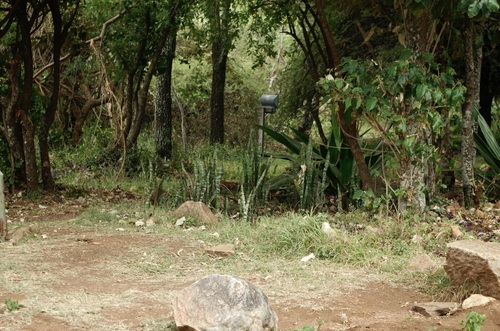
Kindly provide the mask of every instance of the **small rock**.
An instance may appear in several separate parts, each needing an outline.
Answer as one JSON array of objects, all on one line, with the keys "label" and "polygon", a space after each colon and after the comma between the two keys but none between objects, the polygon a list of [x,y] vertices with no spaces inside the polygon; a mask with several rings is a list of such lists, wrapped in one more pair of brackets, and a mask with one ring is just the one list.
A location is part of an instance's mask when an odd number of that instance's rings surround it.
[{"label": "small rock", "polygon": [[126,230],[123,228],[118,228],[117,227],[116,231],[122,232]]},{"label": "small rock", "polygon": [[178,226],[179,227],[183,225],[186,220],[186,217],[182,216],[184,217],[182,217],[178,219],[177,220],[175,224],[175,226]]},{"label": "small rock", "polygon": [[301,259],[301,262],[307,262],[315,258],[315,254],[313,253],[310,254],[306,256]]},{"label": "small rock", "polygon": [[491,297],[484,296],[479,294],[472,294],[470,297],[465,300],[462,304],[462,308],[465,309],[469,309],[475,307],[484,306],[492,302],[496,301],[496,299]]},{"label": "small rock", "polygon": [[438,268],[437,264],[426,254],[420,254],[422,255],[415,256],[410,262],[408,267],[412,270],[422,273],[435,272]]},{"label": "small rock", "polygon": [[412,237],[411,242],[412,240],[412,242],[417,244],[422,242],[422,237],[416,234]]},{"label": "small rock", "polygon": [[451,226],[451,229],[453,238],[458,239],[462,237],[463,235],[462,231],[461,231],[459,226],[453,225],[455,226]]},{"label": "small rock", "polygon": [[155,225],[156,221],[157,220],[153,218],[149,218],[146,222],[146,227],[150,227],[154,225]]},{"label": "small rock", "polygon": [[326,234],[330,239],[334,237],[335,234],[333,230],[328,222],[323,222],[322,225],[322,232]]},{"label": "small rock", "polygon": [[184,203],[174,211],[172,213],[173,217],[178,218],[189,217],[195,220],[200,223],[205,224],[217,224],[218,220],[217,216],[202,202],[188,201]]},{"label": "small rock", "polygon": [[378,234],[382,231],[379,228],[368,225],[367,227],[366,225],[366,231],[367,231],[373,234]]},{"label": "small rock", "polygon": [[458,304],[454,302],[429,302],[427,303],[417,303],[413,306],[412,310],[426,317],[432,317],[450,315],[456,312],[458,308]]},{"label": "small rock", "polygon": [[143,220],[139,220],[135,222],[135,226],[140,227],[141,227],[145,225],[145,222]]},{"label": "small rock", "polygon": [[225,256],[234,255],[235,253],[235,246],[232,244],[222,244],[216,246],[210,247],[205,249],[205,252],[211,255],[221,256]]},{"label": "small rock", "polygon": [[488,214],[480,210],[476,210],[475,212],[475,216],[481,219],[484,219],[488,217]]}]

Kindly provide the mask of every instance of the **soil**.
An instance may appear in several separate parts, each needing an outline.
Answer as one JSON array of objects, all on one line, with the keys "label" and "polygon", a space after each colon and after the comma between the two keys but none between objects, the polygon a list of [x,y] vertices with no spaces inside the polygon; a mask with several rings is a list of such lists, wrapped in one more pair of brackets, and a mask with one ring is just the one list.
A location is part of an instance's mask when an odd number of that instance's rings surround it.
[{"label": "soil", "polygon": [[[180,233],[159,223],[151,228],[164,226],[166,231],[151,231],[146,227],[136,227],[129,222],[83,225],[77,217],[90,206],[99,204],[113,213],[112,202],[136,199],[131,193],[111,191],[92,195],[88,198],[46,197],[40,201],[30,201],[13,197],[9,203],[8,217],[10,229],[33,223],[39,224],[39,231],[15,245],[0,242],[0,330],[169,330],[168,325],[174,318],[170,303],[177,291],[205,275],[213,273],[237,274],[258,286],[266,293],[278,316],[280,330],[300,330],[306,326],[319,327],[324,330],[462,330],[460,323],[467,315],[469,311],[459,311],[450,316],[429,319],[411,311],[414,302],[427,302],[433,299],[412,288],[392,283],[386,275],[357,270],[320,260],[313,260],[307,263],[286,260],[260,261],[242,253],[229,257],[212,257],[204,253],[204,243],[194,239],[189,231]],[[500,330],[500,303],[496,302],[485,307],[477,307],[472,310],[487,316],[482,331]],[[6,298],[13,298],[23,306],[10,312],[3,303]]]}]

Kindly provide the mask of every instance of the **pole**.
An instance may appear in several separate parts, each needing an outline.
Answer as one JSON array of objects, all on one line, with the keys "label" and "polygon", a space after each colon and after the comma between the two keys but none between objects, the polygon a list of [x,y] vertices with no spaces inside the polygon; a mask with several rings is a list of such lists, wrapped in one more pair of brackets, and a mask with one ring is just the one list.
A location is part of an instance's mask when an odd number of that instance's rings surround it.
[{"label": "pole", "polygon": [[0,170],[0,239],[6,240],[7,234],[8,234],[7,223],[5,212],[5,207],[4,186],[4,181],[3,174]]},{"label": "pole", "polygon": [[[258,138],[258,143],[261,149],[261,153],[265,152],[264,151],[264,133],[262,129],[259,129]],[[266,112],[264,107],[261,107],[259,119],[259,124],[260,126],[264,126],[265,124],[265,118]]]}]

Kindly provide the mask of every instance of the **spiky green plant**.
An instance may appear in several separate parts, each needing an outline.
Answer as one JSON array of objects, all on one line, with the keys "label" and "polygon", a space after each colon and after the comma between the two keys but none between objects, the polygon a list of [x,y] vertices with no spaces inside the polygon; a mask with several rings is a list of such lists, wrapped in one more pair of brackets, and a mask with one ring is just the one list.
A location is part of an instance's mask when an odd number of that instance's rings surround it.
[{"label": "spiky green plant", "polygon": [[250,141],[248,144],[246,152],[242,160],[242,177],[240,187],[240,213],[245,221],[251,219],[256,208],[266,202],[269,191],[269,186],[265,185],[266,184],[270,166],[270,160],[264,160],[261,155],[258,146]]},{"label": "spiky green plant", "polygon": [[223,168],[222,163],[219,162],[217,147],[207,155],[198,155],[193,162],[193,178],[184,169],[185,177],[185,182],[184,189],[186,198],[196,201],[200,201],[217,210],[220,208],[220,186],[223,174]]},{"label": "spiky green plant", "polygon": [[[273,157],[290,161],[294,170],[274,179],[271,185],[282,184],[288,180],[294,182],[300,198],[300,209],[309,210],[315,208],[320,200],[324,200],[324,194],[339,196],[341,202],[344,193],[349,191],[355,178],[354,158],[347,144],[346,140],[336,119],[332,118],[329,140],[327,144],[317,143],[307,135],[297,130],[292,129],[295,139],[289,136],[266,127],[259,126],[263,131],[276,141],[286,147],[291,154],[272,154]],[[297,174],[304,175],[303,180],[295,181]]]}]

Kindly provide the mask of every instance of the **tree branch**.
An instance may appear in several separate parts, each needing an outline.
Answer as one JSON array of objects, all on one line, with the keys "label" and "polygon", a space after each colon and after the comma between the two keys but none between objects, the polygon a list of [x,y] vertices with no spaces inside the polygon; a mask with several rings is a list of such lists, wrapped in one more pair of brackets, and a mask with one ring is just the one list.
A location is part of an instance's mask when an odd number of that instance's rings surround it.
[{"label": "tree branch", "polygon": [[[49,63],[35,72],[33,76],[33,79],[37,78],[40,74],[54,65],[54,62],[50,62],[52,63]],[[60,60],[61,62],[68,59],[69,58],[71,54],[68,54],[60,58]]]},{"label": "tree branch", "polygon": [[123,10],[118,14],[112,18],[105,22],[104,22],[102,27],[101,32],[98,36],[92,38],[86,41],[86,43],[92,44],[97,41],[101,41],[104,37],[107,27],[118,20],[119,19],[125,14],[128,8],[127,8]]}]

